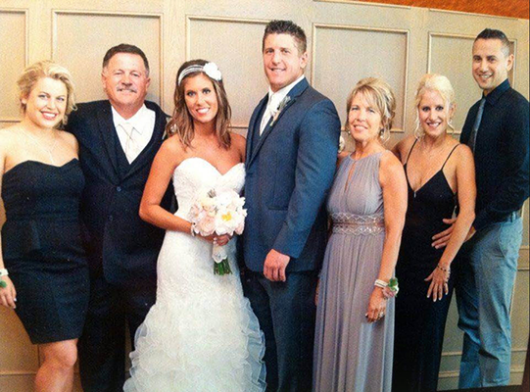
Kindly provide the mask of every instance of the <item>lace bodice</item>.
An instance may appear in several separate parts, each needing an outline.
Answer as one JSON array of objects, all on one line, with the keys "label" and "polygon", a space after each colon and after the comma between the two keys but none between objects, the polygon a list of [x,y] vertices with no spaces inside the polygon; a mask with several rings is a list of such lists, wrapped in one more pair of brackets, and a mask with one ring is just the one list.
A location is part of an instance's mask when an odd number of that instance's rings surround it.
[{"label": "lace bodice", "polygon": [[232,189],[239,193],[242,189],[244,185],[245,175],[245,168],[243,163],[237,164],[224,174],[220,173],[212,164],[201,158],[196,157],[185,159],[175,170],[173,176],[173,181],[175,193],[179,207],[176,215],[184,219],[188,219],[189,212],[197,196],[212,189],[216,189],[227,188]]}]

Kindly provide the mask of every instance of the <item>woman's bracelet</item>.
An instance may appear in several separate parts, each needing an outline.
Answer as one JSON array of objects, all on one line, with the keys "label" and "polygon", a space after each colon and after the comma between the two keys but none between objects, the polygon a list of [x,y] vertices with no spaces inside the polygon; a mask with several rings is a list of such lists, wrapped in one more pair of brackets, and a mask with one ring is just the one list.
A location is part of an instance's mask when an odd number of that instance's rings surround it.
[{"label": "woman's bracelet", "polygon": [[388,287],[388,283],[382,280],[378,279],[377,279],[374,284],[375,287],[378,287],[384,289],[387,287]]},{"label": "woman's bracelet", "polygon": [[192,222],[191,225],[190,230],[190,234],[192,237],[196,237],[196,234],[194,230],[195,225]]},{"label": "woman's bracelet", "polygon": [[439,264],[438,263],[437,268],[444,272],[450,272],[450,267],[444,267]]},{"label": "woman's bracelet", "polygon": [[388,282],[378,279],[375,281],[374,286],[382,289],[384,298],[387,300],[396,296],[399,291],[399,288],[397,278],[393,278]]}]

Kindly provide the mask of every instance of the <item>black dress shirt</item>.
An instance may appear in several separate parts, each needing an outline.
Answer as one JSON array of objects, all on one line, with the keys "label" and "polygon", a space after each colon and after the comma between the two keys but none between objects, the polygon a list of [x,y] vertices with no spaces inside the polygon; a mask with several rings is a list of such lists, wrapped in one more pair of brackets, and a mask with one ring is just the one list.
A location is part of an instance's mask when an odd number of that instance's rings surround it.
[{"label": "black dress shirt", "polygon": [[[477,133],[474,155],[476,167],[477,197],[474,227],[478,230],[491,223],[503,221],[512,213],[519,210],[529,195],[529,102],[519,93],[512,88],[507,80],[486,96],[486,102],[481,123]],[[461,142],[467,144],[480,105],[480,101],[472,106],[467,116],[461,137]]]}]

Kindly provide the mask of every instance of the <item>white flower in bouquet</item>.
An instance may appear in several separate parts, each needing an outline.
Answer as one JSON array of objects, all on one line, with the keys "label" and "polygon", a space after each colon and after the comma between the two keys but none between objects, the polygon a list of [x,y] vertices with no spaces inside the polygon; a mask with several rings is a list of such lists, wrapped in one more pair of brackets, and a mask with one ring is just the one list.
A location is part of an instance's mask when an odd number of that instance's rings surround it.
[{"label": "white flower in bouquet", "polygon": [[[199,197],[190,210],[190,218],[194,232],[203,236],[209,236],[213,234],[233,236],[235,234],[241,235],[244,230],[244,222],[248,212],[243,208],[245,201],[238,193],[230,189],[210,190],[206,196]],[[212,251],[212,257],[215,261],[214,268],[214,273],[221,275],[232,273],[227,258],[227,253],[225,248],[214,244]]]}]

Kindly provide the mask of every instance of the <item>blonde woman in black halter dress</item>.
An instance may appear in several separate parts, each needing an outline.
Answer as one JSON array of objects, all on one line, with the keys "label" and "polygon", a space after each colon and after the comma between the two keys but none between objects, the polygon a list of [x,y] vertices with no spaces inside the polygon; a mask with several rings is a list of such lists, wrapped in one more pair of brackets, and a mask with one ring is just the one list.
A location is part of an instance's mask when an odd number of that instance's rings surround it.
[{"label": "blonde woman in black halter dress", "polygon": [[[417,127],[414,135],[403,140],[393,149],[404,165],[408,183],[408,209],[400,254],[396,269],[401,289],[396,301],[396,321],[393,388],[394,392],[435,392],[437,385],[445,324],[452,294],[453,282],[450,272],[452,261],[465,240],[474,219],[475,197],[475,179],[473,155],[467,146],[459,144],[447,131],[453,128],[451,124],[455,110],[455,94],[449,80],[444,76],[432,74],[423,76],[416,93]],[[443,221],[451,218],[458,205],[459,212],[450,241],[445,249],[433,247],[433,236],[450,226]]]},{"label": "blonde woman in black halter dress", "polygon": [[83,327],[88,301],[89,290],[88,272],[81,239],[79,219],[79,199],[84,186],[84,177],[78,162],[77,141],[72,135],[57,129],[66,123],[68,115],[75,106],[71,76],[65,68],[46,60],[29,66],[18,80],[23,118],[21,122],[0,132],[0,179],[7,220],[2,228],[2,254],[0,260],[0,305],[15,310],[33,343],[38,345],[44,359],[36,375],[35,392],[64,392],[73,390],[74,366],[77,359],[76,344]]}]

